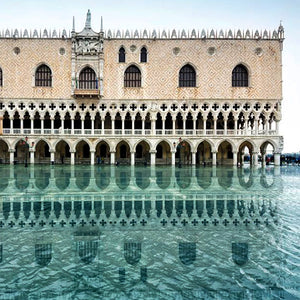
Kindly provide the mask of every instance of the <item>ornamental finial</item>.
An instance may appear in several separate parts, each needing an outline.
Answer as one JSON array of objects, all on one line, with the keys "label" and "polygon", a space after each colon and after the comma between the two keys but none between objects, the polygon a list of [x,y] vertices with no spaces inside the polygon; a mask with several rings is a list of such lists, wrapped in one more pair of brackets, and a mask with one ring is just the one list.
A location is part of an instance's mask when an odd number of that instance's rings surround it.
[{"label": "ornamental finial", "polygon": [[88,9],[86,20],[85,27],[87,29],[91,29],[91,16],[90,9]]}]

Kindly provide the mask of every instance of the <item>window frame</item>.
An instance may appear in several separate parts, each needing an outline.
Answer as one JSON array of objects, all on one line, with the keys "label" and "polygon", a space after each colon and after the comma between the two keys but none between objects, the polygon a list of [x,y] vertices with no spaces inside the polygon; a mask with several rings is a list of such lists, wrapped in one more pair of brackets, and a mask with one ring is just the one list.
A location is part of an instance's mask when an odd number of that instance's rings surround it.
[{"label": "window frame", "polygon": [[52,79],[52,71],[50,67],[47,64],[43,63],[36,68],[35,73],[35,77],[34,86],[37,87],[52,87],[53,84]]},{"label": "window frame", "polygon": [[[118,62],[121,63],[125,63],[126,61],[126,52],[124,47],[122,45],[119,49],[118,56]],[[122,58],[123,58],[121,61],[120,57],[121,58],[121,55],[125,56],[123,57]],[[121,50],[125,52],[123,52],[121,54]]]},{"label": "window frame", "polygon": [[78,82],[76,85],[76,89],[83,90],[96,90],[99,88],[98,83],[98,79],[97,75],[95,71],[92,67],[88,66],[84,66],[80,71],[78,75]]},{"label": "window frame", "polygon": [[[194,67],[190,64],[188,63],[186,64],[180,68],[178,76],[178,84],[179,88],[187,88],[185,87],[192,88],[197,87],[197,73],[195,67]],[[194,74],[194,78],[187,78],[189,76],[191,76],[191,74]],[[185,69],[188,69],[194,72],[186,72]],[[183,77],[187,77],[185,78],[181,78]]]},{"label": "window frame", "polygon": [[[147,63],[148,61],[148,52],[146,47],[144,46],[143,46],[140,51],[140,62],[143,63]],[[144,58],[143,60],[143,56],[144,54]]]},{"label": "window frame", "polygon": [[[124,88],[138,88],[142,87],[142,74],[140,69],[135,65],[130,65],[125,69],[124,76]],[[131,72],[132,69],[134,69],[138,71],[139,72]],[[129,77],[129,78],[126,77],[130,76]]]},{"label": "window frame", "polygon": [[[233,68],[231,75],[231,86],[235,88],[236,87],[249,87],[249,81],[250,83],[249,76],[249,71],[247,67],[244,64],[240,63]],[[245,75],[246,73],[246,77],[245,79]]]}]

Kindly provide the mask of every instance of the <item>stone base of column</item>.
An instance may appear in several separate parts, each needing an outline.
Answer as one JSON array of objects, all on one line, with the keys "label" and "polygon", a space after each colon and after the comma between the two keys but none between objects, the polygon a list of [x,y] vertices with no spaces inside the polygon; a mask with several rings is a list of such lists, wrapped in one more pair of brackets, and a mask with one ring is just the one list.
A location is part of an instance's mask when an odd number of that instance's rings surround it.
[{"label": "stone base of column", "polygon": [[155,165],[156,152],[151,152],[150,155],[150,162],[151,166]]},{"label": "stone base of column", "polygon": [[274,165],[276,166],[280,166],[280,159],[281,153],[274,153]]}]

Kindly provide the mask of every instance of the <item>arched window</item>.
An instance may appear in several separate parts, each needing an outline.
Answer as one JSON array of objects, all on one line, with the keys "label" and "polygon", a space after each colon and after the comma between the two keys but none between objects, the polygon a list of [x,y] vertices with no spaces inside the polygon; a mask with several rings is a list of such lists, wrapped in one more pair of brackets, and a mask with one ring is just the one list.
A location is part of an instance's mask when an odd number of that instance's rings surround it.
[{"label": "arched window", "polygon": [[141,258],[141,243],[137,242],[125,242],[124,245],[124,257],[128,264],[134,265],[138,263]]},{"label": "arched window", "polygon": [[180,71],[179,74],[179,87],[196,87],[196,74],[195,70],[191,65],[187,64],[188,65],[183,66]]},{"label": "arched window", "polygon": [[141,73],[139,69],[135,66],[129,66],[126,70],[124,76],[124,86],[127,87],[141,87]]},{"label": "arched window", "polygon": [[147,50],[144,46],[141,50],[140,58],[140,62],[147,62]]},{"label": "arched window", "polygon": [[125,50],[122,46],[119,50],[119,62],[125,62]]},{"label": "arched window", "polygon": [[77,250],[80,258],[85,264],[89,264],[92,263],[95,258],[96,258],[98,249],[98,241],[92,240],[88,241],[78,241],[77,244]]},{"label": "arched window", "polygon": [[232,72],[232,87],[248,87],[248,72],[246,67],[240,64],[235,67]]},{"label": "arched window", "polygon": [[80,73],[79,78],[79,89],[98,89],[98,82],[94,70],[89,67],[85,67]]},{"label": "arched window", "polygon": [[36,244],[35,247],[35,256],[37,264],[38,264],[41,266],[45,266],[49,264],[52,258],[52,244]]},{"label": "arched window", "polygon": [[45,65],[42,65],[38,67],[35,74],[35,86],[47,87],[51,87],[52,85],[52,73],[49,67]]},{"label": "arched window", "polygon": [[0,86],[3,86],[3,75],[1,67],[0,70]]}]

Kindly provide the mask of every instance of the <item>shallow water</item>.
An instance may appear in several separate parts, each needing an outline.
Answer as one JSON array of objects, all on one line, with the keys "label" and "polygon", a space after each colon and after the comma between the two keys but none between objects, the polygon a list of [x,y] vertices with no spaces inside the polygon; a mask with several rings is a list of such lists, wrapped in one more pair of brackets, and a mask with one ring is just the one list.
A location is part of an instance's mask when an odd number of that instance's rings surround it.
[{"label": "shallow water", "polygon": [[300,167],[289,167],[256,169],[218,168],[201,168],[85,166],[8,166],[0,165],[0,299],[300,299]]}]

